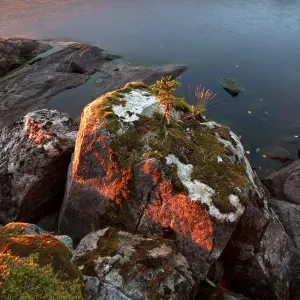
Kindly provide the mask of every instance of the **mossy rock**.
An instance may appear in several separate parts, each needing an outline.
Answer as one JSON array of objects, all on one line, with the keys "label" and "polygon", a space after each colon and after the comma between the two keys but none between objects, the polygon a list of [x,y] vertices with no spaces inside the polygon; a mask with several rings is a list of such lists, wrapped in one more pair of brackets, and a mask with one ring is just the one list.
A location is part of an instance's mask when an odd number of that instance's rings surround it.
[{"label": "mossy rock", "polygon": [[[141,83],[129,84],[124,88],[100,97],[86,107],[83,113],[77,141],[60,224],[63,231],[79,240],[89,232],[108,226],[115,226],[131,232],[162,235],[164,228],[170,228],[192,267],[195,278],[202,280],[206,275],[210,266],[223,250],[239,219],[256,189],[251,168],[238,137],[226,127],[207,120],[192,109],[181,99],[173,97],[171,113],[166,119],[158,98],[148,94],[151,88]],[[71,226],[75,219],[80,226]]]},{"label": "mossy rock", "polygon": [[[29,224],[25,223],[10,223],[0,228],[0,253],[2,256],[2,264],[10,262],[16,262],[16,264],[11,264],[12,272],[17,279],[18,280],[22,280],[13,271],[14,267],[18,268],[23,265],[28,267],[27,272],[31,274],[34,272],[41,272],[53,277],[52,279],[56,282],[69,282],[65,284],[69,288],[72,281],[77,290],[78,285],[80,293],[76,299],[85,299],[85,292],[84,292],[82,275],[76,266],[71,262],[72,254],[68,248],[50,234],[23,234],[24,231]],[[38,290],[43,288],[40,286],[36,286],[37,291]],[[44,284],[42,278],[40,284]],[[57,298],[61,300],[66,298]],[[29,299],[27,298],[19,298],[22,299]],[[42,299],[49,299],[47,298],[39,298]]]},{"label": "mossy rock", "polygon": [[140,300],[145,299],[145,294],[149,300],[170,299],[189,299],[193,299],[196,291],[196,286],[186,260],[178,251],[175,241],[159,238],[144,238],[140,235],[136,235],[114,228],[107,228],[90,234],[85,237],[80,243],[75,252],[75,262],[82,270],[85,275],[98,277],[101,281],[103,290],[107,285],[112,285],[125,295],[131,299]]}]

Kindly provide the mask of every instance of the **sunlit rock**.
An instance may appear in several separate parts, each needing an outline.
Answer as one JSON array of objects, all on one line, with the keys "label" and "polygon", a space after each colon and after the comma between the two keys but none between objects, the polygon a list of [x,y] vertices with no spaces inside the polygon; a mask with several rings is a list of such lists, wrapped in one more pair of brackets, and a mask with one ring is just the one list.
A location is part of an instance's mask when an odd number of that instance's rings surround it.
[{"label": "sunlit rock", "polygon": [[234,134],[226,127],[211,122],[203,123],[204,118],[194,118],[189,105],[181,99],[174,100],[172,116],[168,125],[164,122],[161,110],[157,106],[158,99],[153,96],[147,85],[139,82],[128,84],[124,88],[100,97],[84,109],[72,163],[70,167],[64,201],[60,214],[59,231],[75,238],[75,243],[88,233],[109,226],[121,227],[131,232],[142,233],[146,235],[170,236],[178,242],[180,249],[187,259],[195,278],[204,280],[211,265],[220,256],[248,202],[259,192],[254,180],[254,176],[241,144]]},{"label": "sunlit rock", "polygon": [[5,224],[12,221],[19,220],[24,220],[29,221],[42,216],[58,208],[63,194],[65,179],[69,162],[73,151],[77,132],[77,126],[68,115],[60,113],[56,111],[44,110],[40,110],[28,114],[18,121],[0,130],[0,223]]}]

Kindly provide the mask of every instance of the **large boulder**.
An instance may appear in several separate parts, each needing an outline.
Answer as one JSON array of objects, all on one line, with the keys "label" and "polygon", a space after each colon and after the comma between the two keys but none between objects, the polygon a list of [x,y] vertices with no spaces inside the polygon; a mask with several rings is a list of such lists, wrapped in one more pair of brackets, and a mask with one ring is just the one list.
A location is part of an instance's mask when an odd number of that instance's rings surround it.
[{"label": "large boulder", "polygon": [[233,290],[244,294],[252,299],[272,300],[293,299],[299,299],[299,292],[300,258],[299,251],[294,247],[293,243],[282,227],[276,216],[267,215],[258,209],[249,205],[240,220],[231,238],[222,255],[225,273],[223,278],[223,282],[228,287]]},{"label": "large boulder", "polygon": [[[42,41],[38,41],[19,39],[9,39],[0,41],[0,71],[0,77],[5,74],[4,78],[0,78],[0,128],[8,125],[22,117],[25,113],[39,109],[44,105],[55,95],[67,89],[74,88],[86,82],[95,72],[107,79],[97,81],[97,89],[100,94],[119,88],[129,81],[133,81],[142,80],[149,83],[152,83],[159,78],[166,75],[176,76],[184,71],[187,67],[175,65],[152,67],[131,66],[121,61],[115,62],[111,62],[120,56],[118,56],[108,53],[97,47],[73,42]],[[9,74],[5,73],[12,70]]]},{"label": "large boulder", "polygon": [[190,107],[180,98],[173,102],[174,111],[169,123],[165,121],[158,107],[158,99],[150,94],[149,87],[141,83],[130,83],[124,88],[101,97],[87,106],[82,115],[80,127],[73,158],[70,166],[64,200],[60,213],[59,228],[60,232],[70,235],[76,243],[89,232],[109,226],[121,227],[130,232],[148,235],[169,236],[177,241],[180,249],[187,259],[196,279],[204,279],[212,263],[220,256],[247,204],[258,191],[254,180],[254,176],[239,139],[229,129],[214,122],[207,122],[198,115],[194,116]]},{"label": "large boulder", "polygon": [[[100,278],[101,285],[98,292],[92,299],[130,299],[134,300],[153,299],[187,300],[195,298],[197,288],[187,261],[182,254],[179,253],[175,242],[167,239],[151,238],[144,238],[140,235],[132,234],[113,228],[105,228],[105,229],[90,233],[82,239],[75,251],[74,261],[85,275],[94,276]],[[94,285],[98,283],[93,278]]]},{"label": "large boulder", "polygon": [[0,132],[0,223],[5,224],[17,220],[22,220],[29,221],[42,216],[47,213],[58,208],[62,199],[68,166],[74,147],[77,131],[77,125],[66,114],[62,114],[56,111],[44,110],[40,110],[28,114],[8,127],[4,127]]},{"label": "large boulder", "polygon": [[279,170],[274,172],[264,179],[263,182],[267,187],[271,193],[276,199],[285,201],[296,204],[300,204],[300,160],[298,160],[284,167]]},{"label": "large boulder", "polygon": [[59,241],[60,237],[56,237],[44,231],[33,224],[21,223],[10,223],[0,228],[0,289],[1,299],[51,299],[82,300],[86,299],[82,274],[72,261],[72,253],[63,243]]}]

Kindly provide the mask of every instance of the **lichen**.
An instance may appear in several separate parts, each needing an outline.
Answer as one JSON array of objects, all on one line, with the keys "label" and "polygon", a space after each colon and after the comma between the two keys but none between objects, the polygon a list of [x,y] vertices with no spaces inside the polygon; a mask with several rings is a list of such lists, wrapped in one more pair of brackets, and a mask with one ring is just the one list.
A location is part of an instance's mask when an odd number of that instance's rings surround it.
[{"label": "lichen", "polygon": [[[238,197],[241,203],[245,202],[247,197],[243,194],[248,181],[254,183],[247,160],[243,155],[243,149],[238,139],[232,134],[228,128],[212,121],[204,122],[202,117],[193,115],[191,106],[181,98],[176,98],[173,104],[173,108],[182,112],[180,121],[171,116],[170,121],[165,123],[163,116],[157,108],[157,99],[153,96],[145,95],[145,91],[150,91],[149,87],[141,83],[131,83],[126,85],[124,89],[117,90],[113,95],[108,94],[97,100],[98,113],[100,113],[110,134],[110,142],[115,160],[121,168],[126,169],[131,168],[137,163],[151,155],[162,160],[164,167],[163,173],[169,178],[177,180],[176,189],[180,192],[187,192],[187,186],[178,180],[177,170],[183,166],[178,163],[176,168],[172,170],[165,160],[169,155],[174,155],[180,163],[191,167],[191,182],[199,182],[208,187],[207,191],[210,195],[212,202],[207,201],[207,196],[201,195],[202,203],[212,203],[211,211],[215,208],[223,215],[240,211],[240,207],[233,204],[230,200],[230,194]],[[233,149],[239,156],[238,161],[233,161]],[[147,146],[151,151],[144,151]],[[233,219],[230,214],[226,219]],[[151,107],[150,112],[144,109]]]}]

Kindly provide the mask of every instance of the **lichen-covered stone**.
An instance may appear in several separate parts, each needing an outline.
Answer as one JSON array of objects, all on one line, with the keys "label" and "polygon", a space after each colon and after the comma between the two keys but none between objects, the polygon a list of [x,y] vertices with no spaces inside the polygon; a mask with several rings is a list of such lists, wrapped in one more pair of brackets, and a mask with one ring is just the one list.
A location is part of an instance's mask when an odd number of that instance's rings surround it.
[{"label": "lichen-covered stone", "polygon": [[39,110],[28,114],[18,121],[7,127],[0,129],[0,223],[5,224],[17,220],[24,220],[29,221],[33,219],[44,215],[48,209],[53,210],[60,205],[60,195],[63,193],[65,180],[69,162],[73,151],[77,132],[77,126],[67,114],[62,114],[56,111],[46,110]]},{"label": "lichen-covered stone", "polygon": [[70,166],[64,201],[60,215],[59,230],[71,236],[77,242],[85,235],[92,231],[109,226],[122,227],[128,231],[149,235],[156,234],[160,236],[169,233],[178,241],[180,249],[189,262],[194,276],[198,279],[205,278],[211,265],[220,255],[244,210],[246,204],[254,194],[259,192],[254,180],[254,175],[239,140],[229,129],[214,122],[207,122],[199,115],[193,115],[192,110],[182,104],[184,100],[175,100],[170,122],[164,122],[163,111],[158,108],[158,100],[147,85],[139,82],[127,84],[124,88],[108,94],[99,98],[87,106],[83,112],[73,160]]},{"label": "lichen-covered stone", "polygon": [[188,263],[184,257],[179,253],[175,242],[167,239],[151,238],[144,238],[140,235],[136,235],[113,228],[106,228],[106,229],[91,233],[82,239],[75,251],[75,262],[84,274],[98,277],[102,285],[100,288],[99,296],[94,299],[130,299],[134,300],[151,299],[168,299],[172,300],[183,299],[194,299],[196,292],[196,286],[191,273]]}]

